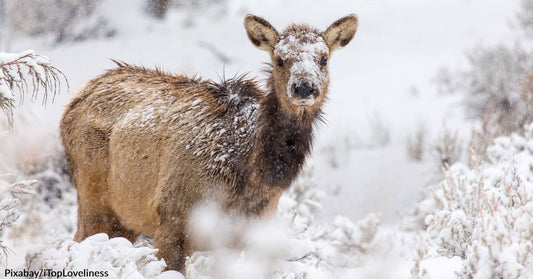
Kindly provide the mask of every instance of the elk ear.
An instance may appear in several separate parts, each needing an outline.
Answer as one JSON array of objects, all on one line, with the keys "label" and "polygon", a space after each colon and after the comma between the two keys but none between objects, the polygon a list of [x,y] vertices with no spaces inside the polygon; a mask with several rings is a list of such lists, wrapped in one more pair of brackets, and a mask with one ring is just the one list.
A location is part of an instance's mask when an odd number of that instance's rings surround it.
[{"label": "elk ear", "polygon": [[323,37],[330,50],[333,51],[341,48],[347,45],[353,38],[358,26],[358,19],[355,14],[351,14],[336,21],[328,27],[328,29],[323,33]]},{"label": "elk ear", "polygon": [[254,15],[249,14],[245,18],[244,24],[249,38],[255,46],[260,49],[268,51],[272,51],[279,39],[278,33],[272,26],[269,22],[262,18]]}]

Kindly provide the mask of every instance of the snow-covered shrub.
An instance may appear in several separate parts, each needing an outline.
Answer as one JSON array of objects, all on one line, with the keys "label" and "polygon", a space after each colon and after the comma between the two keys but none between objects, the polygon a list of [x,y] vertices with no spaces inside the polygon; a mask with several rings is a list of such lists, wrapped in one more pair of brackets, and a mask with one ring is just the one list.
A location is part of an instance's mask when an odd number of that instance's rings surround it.
[{"label": "snow-covered shrub", "polygon": [[468,145],[468,163],[470,167],[476,167],[479,161],[486,161],[486,151],[488,147],[492,144],[493,138],[496,136],[489,134],[485,133],[473,130],[472,129],[470,139]]},{"label": "snow-covered shrub", "polygon": [[[529,58],[529,53],[517,46],[513,48],[508,48],[501,46],[493,48],[479,48],[469,56],[471,68],[467,75],[467,80],[465,84],[467,92],[470,96],[469,101],[471,109],[484,120],[485,125],[497,125],[502,132],[509,132],[514,131],[520,128],[531,120],[533,115],[531,104],[527,102],[530,98],[527,93],[528,88],[522,88],[531,72],[533,68],[532,62]],[[486,130],[490,129],[486,126]]]},{"label": "snow-covered shrub", "polygon": [[21,203],[20,210],[25,213],[17,225],[12,228],[11,233],[12,238],[29,238],[39,237],[43,231],[67,234],[74,233],[76,222],[76,191],[73,185],[66,165],[65,158],[61,156],[63,152],[58,152],[56,157],[49,157],[47,162],[39,166],[39,168],[27,169],[21,175],[25,177],[36,179],[39,181],[35,195],[29,196],[21,199]]},{"label": "snow-covered shrub", "polygon": [[521,3],[521,8],[517,16],[520,24],[525,33],[530,36],[533,32],[533,0],[522,0]]},{"label": "snow-covered shrub", "polygon": [[436,80],[440,91],[447,92],[459,92],[465,95],[465,103],[468,116],[481,122],[481,127],[480,131],[473,131],[469,146],[470,154],[480,159],[484,159],[486,148],[495,137],[520,131],[528,123],[533,122],[533,62],[530,51],[516,44],[513,48],[501,45],[492,47],[478,46],[469,53],[467,70],[452,73],[448,70],[442,69],[437,76]]},{"label": "snow-covered shrub", "polygon": [[4,188],[8,183],[0,179],[0,189],[3,189],[0,193],[0,264],[5,266],[7,259],[9,248],[4,243],[2,239],[7,230],[13,226],[15,222],[19,219],[20,213],[17,209],[20,203],[19,198],[24,195],[29,195],[34,193],[31,188],[38,182],[34,180],[17,182],[18,183],[12,184],[4,193]]},{"label": "snow-covered shrub", "polygon": [[339,216],[330,224],[316,222],[316,215],[321,206],[320,202],[321,192],[312,187],[310,181],[303,175],[280,199],[277,216],[267,222],[254,222],[244,221],[223,215],[212,206],[202,207],[193,217],[193,236],[213,250],[206,252],[195,252],[187,261],[187,278],[255,278],[338,278],[337,271],[344,268],[351,268],[359,266],[364,263],[364,256],[371,252],[375,245],[375,238],[380,224],[377,216],[372,214],[355,224],[345,217]]},{"label": "snow-covered shrub", "polygon": [[15,90],[19,92],[20,100],[22,102],[27,92],[31,90],[31,98],[36,100],[40,88],[43,90],[42,95],[43,104],[46,103],[49,93],[53,97],[59,92],[63,79],[68,84],[65,75],[58,69],[50,64],[48,58],[35,54],[33,50],[29,50],[19,53],[0,53],[0,108],[7,117],[9,124],[12,124]]},{"label": "snow-covered shrub", "polygon": [[484,132],[495,135],[506,134],[516,131],[533,120],[533,106],[531,94],[532,90],[529,80],[533,69],[533,63],[528,52],[520,47],[509,48],[504,46],[488,47],[478,47],[468,55],[470,65],[468,70],[457,77],[461,79],[461,85],[459,90],[464,92],[467,97],[468,113],[472,116],[482,120]]},{"label": "snow-covered shrub", "polygon": [[187,27],[193,26],[199,18],[204,17],[208,17],[219,18],[227,14],[228,10],[230,7],[231,1],[225,0],[172,0],[170,7],[174,7],[181,11],[185,12],[186,16],[184,22],[184,26]]},{"label": "snow-covered shrub", "polygon": [[50,240],[45,244],[30,250],[26,256],[26,269],[33,270],[50,269],[54,271],[70,271],[79,272],[88,271],[105,272],[108,276],[99,276],[97,277],[133,279],[185,279],[180,273],[175,271],[163,271],[166,267],[164,260],[159,260],[155,255],[156,249],[145,247],[136,247],[125,238],[115,238],[109,239],[106,234],[97,234],[87,238],[79,243],[72,240],[70,236],[57,236]]},{"label": "snow-covered shrub", "polygon": [[422,160],[425,151],[426,131],[425,127],[423,125],[419,125],[414,135],[409,135],[407,139],[407,153],[408,157],[412,160],[418,161]]},{"label": "snow-covered shrub", "polygon": [[40,238],[44,231],[51,233],[73,233],[76,226],[76,192],[71,180],[64,152],[57,134],[57,126],[47,127],[46,119],[41,119],[30,111],[26,110],[23,114],[17,115],[17,122],[11,131],[6,131],[6,137],[0,137],[0,173],[14,173],[11,183],[18,180],[35,180],[39,181],[34,190],[36,194],[19,197],[20,204],[18,208],[23,213],[16,224],[9,231],[6,236],[9,240],[14,242]]},{"label": "snow-covered shrub", "polygon": [[50,35],[56,43],[68,41],[82,40],[93,37],[105,37],[113,35],[114,31],[108,26],[105,18],[94,13],[102,0],[62,0],[46,1],[24,0],[8,0],[8,12],[10,25],[14,31],[20,33],[32,36],[43,35]]},{"label": "snow-covered shrub", "polygon": [[444,166],[452,164],[460,160],[462,152],[461,144],[458,138],[457,132],[452,133],[451,129],[445,128],[439,135],[432,147],[432,151],[437,159],[439,166]]},{"label": "snow-covered shrub", "polygon": [[164,18],[166,14],[167,10],[169,6],[169,0],[147,0],[146,7],[146,9],[147,13],[153,17],[160,19]]},{"label": "snow-covered shrub", "polygon": [[431,195],[419,205],[420,211],[426,214],[427,233],[441,255],[462,257],[463,261],[462,277],[483,279],[500,278],[531,278],[533,267],[533,227],[531,222],[533,214],[533,173],[531,169],[533,162],[533,125],[528,125],[523,135],[514,134],[510,136],[497,138],[494,144],[487,149],[487,161],[479,163],[473,169],[458,162],[445,171],[445,179],[433,189]]}]

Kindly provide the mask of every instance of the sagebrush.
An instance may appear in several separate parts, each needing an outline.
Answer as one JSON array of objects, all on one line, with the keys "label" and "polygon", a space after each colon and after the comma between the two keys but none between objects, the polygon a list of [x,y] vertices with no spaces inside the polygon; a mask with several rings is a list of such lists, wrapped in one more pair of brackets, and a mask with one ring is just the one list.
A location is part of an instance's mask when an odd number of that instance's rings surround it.
[{"label": "sagebrush", "polygon": [[31,49],[24,52],[12,54],[4,53],[0,53],[0,108],[7,118],[9,125],[13,125],[13,111],[15,104],[15,96],[17,92],[21,103],[24,101],[26,95],[30,94],[32,100],[36,99],[40,93],[42,97],[43,106],[47,101],[50,94],[52,99],[59,93],[62,84],[66,82],[67,92],[69,87],[67,78],[62,71],[50,64],[49,58],[36,54]]}]

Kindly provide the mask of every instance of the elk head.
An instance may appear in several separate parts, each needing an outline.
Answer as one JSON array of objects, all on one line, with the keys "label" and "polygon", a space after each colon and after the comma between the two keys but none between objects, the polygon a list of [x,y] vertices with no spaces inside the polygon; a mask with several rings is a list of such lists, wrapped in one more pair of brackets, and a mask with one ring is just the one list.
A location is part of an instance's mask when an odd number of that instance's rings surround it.
[{"label": "elk head", "polygon": [[323,32],[303,24],[293,24],[288,27],[280,35],[271,24],[262,18],[252,15],[247,15],[245,19],[245,27],[249,38],[255,46],[270,53],[273,67],[270,83],[283,109],[287,111],[301,113],[306,111],[315,112],[319,110],[326,96],[329,82],[328,61],[332,52],[343,47],[349,43],[357,30],[358,20],[357,15],[351,14],[336,21]]}]

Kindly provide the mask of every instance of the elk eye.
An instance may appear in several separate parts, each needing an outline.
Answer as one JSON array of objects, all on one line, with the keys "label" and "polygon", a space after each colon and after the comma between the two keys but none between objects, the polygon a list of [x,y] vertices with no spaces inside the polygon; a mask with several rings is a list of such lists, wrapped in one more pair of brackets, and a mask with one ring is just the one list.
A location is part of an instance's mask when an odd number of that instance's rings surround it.
[{"label": "elk eye", "polygon": [[277,59],[276,57],[276,62],[277,66],[282,67],[284,66],[284,62],[283,59],[282,60],[279,56]]},{"label": "elk eye", "polygon": [[320,60],[320,64],[321,66],[325,66],[327,65],[328,57],[326,56],[322,56]]}]

